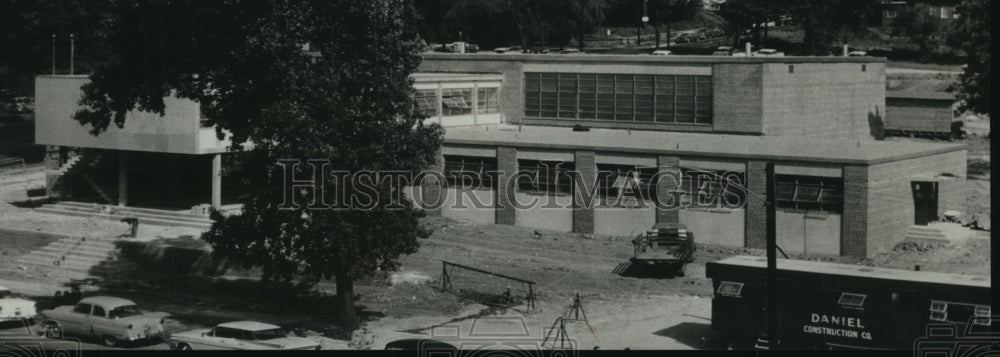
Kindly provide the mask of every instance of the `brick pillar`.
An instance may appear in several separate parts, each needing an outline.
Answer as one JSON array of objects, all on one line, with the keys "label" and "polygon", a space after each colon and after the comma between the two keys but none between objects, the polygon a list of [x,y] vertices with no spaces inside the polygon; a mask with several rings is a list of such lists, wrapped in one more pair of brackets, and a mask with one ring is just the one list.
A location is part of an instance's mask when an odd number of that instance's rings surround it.
[{"label": "brick pillar", "polygon": [[499,179],[496,192],[496,201],[495,218],[496,224],[515,225],[516,209],[511,201],[513,197],[516,186],[515,182],[509,180],[518,169],[516,149],[511,147],[497,147],[497,163],[499,174]]},{"label": "brick pillar", "polygon": [[766,174],[766,161],[748,161],[746,165],[746,171],[747,187],[752,193],[748,193],[745,205],[745,247],[751,248],[766,249],[767,228],[766,226],[767,212],[767,205],[762,200],[766,192],[768,184]]},{"label": "brick pillar", "polygon": [[843,167],[843,183],[844,183],[842,220],[840,244],[841,250],[841,256],[844,256],[863,259],[867,257],[868,247],[868,166],[849,165]]},{"label": "brick pillar", "polygon": [[[444,182],[440,182],[436,176],[426,176],[424,180],[421,182],[420,193],[423,205],[432,206],[424,210],[430,215],[437,216],[441,215],[441,208],[443,205],[442,200],[446,197],[441,194],[446,192],[444,188]],[[444,159],[443,150],[439,149],[436,155],[435,163],[428,167],[428,170],[443,174],[444,172]]]},{"label": "brick pillar", "polygon": [[219,209],[222,204],[221,194],[222,188],[221,184],[222,178],[222,161],[221,154],[214,154],[212,159],[211,174],[211,204],[213,208]]},{"label": "brick pillar", "polygon": [[590,202],[586,202],[581,196],[585,194],[589,196],[590,192],[583,192],[584,189],[591,189],[594,184],[597,177],[597,168],[595,160],[595,153],[592,151],[576,151],[574,160],[575,164],[575,168],[580,174],[579,179],[576,183],[573,190],[573,232],[581,234],[592,234],[594,231],[594,207],[596,203],[596,197],[592,197]]},{"label": "brick pillar", "polygon": [[45,160],[46,176],[46,192],[49,198],[63,198],[63,195],[59,186],[59,181],[62,175],[58,170],[64,160],[62,152],[59,146],[50,146],[46,146]]},{"label": "brick pillar", "polygon": [[[658,156],[657,161],[658,170],[662,172],[671,172],[671,175],[680,173],[680,161],[679,157],[673,156]],[[672,209],[656,208],[656,224],[664,223],[671,224],[675,224],[679,223],[679,209]],[[662,179],[658,181],[657,192],[672,192],[677,190],[679,182],[675,182],[671,179]],[[661,199],[665,199],[663,195],[658,194]],[[666,200],[662,203],[668,203]]]}]

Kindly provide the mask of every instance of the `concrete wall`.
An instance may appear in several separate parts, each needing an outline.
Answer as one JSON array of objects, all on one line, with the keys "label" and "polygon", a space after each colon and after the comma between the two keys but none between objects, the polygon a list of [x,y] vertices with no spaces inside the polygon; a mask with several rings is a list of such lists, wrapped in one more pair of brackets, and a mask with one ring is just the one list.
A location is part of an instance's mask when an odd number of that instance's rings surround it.
[{"label": "concrete wall", "polygon": [[679,219],[694,235],[696,243],[736,247],[744,247],[745,235],[746,213],[744,209],[732,210],[704,210],[682,209],[679,213]]},{"label": "concrete wall", "polygon": [[836,214],[828,214],[785,211],[779,210],[776,214],[776,222],[778,227],[776,240],[778,245],[787,253],[803,253],[813,255],[824,255],[837,256],[841,254],[840,248],[841,242],[841,216]]},{"label": "concrete wall", "polygon": [[596,208],[594,212],[594,233],[599,235],[612,236],[624,236],[633,237],[648,229],[652,228],[656,222],[656,209],[650,203],[644,207],[628,208]]},{"label": "concrete wall", "polygon": [[886,98],[885,130],[904,131],[950,133],[953,116],[951,101],[896,98]]},{"label": "concrete wall", "polygon": [[723,132],[738,132],[759,134],[763,132],[763,64],[718,64],[713,66],[713,130]]},{"label": "concrete wall", "polygon": [[200,112],[199,105],[193,101],[174,97],[165,98],[165,115],[161,117],[155,113],[133,111],[128,113],[124,127],[120,129],[112,122],[106,131],[96,136],[89,134],[90,126],[82,126],[71,117],[80,108],[78,102],[82,95],[81,87],[90,81],[87,76],[37,76],[36,80],[35,97],[35,140],[37,144],[136,151],[190,154],[199,154],[224,152],[229,143],[215,138],[213,129],[204,129],[200,127]]},{"label": "concrete wall", "polygon": [[[573,229],[573,221],[572,196],[568,195],[554,196],[537,195],[520,192],[515,192],[515,196],[520,205],[527,205],[531,208],[517,210],[515,216],[514,225],[524,227],[552,230],[566,232],[571,232]],[[549,207],[557,204],[560,207]]]},{"label": "concrete wall", "polygon": [[[915,181],[936,181],[934,177],[942,173],[948,173],[964,179],[967,173],[967,150],[953,152],[884,163],[870,166],[868,170],[867,184],[868,192],[866,212],[868,216],[867,229],[867,256],[890,249],[897,243],[903,240],[906,229],[914,224],[914,205],[910,182]],[[941,201],[939,197],[939,209]]]},{"label": "concrete wall", "polygon": [[495,223],[495,190],[465,190],[460,192],[454,188],[447,188],[443,190],[445,202],[441,209],[441,215],[445,217],[482,224],[491,224]]},{"label": "concrete wall", "polygon": [[[869,114],[877,114],[885,118],[885,63],[796,63],[792,59],[785,63],[763,63],[763,135],[796,136],[822,138],[872,139],[872,129],[869,123]],[[791,65],[794,69],[792,73],[788,72]]]}]

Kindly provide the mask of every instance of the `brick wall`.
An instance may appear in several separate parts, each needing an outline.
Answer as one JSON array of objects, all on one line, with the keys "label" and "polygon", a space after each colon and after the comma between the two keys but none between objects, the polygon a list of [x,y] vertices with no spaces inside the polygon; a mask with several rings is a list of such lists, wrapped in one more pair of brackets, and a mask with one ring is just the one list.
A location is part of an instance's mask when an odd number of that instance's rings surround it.
[{"label": "brick wall", "polygon": [[763,132],[762,121],[763,110],[762,101],[762,72],[763,64],[756,63],[752,64],[713,64],[713,130],[723,132],[742,132],[759,134]]},{"label": "brick wall", "polygon": [[582,182],[589,186],[593,184],[597,177],[597,169],[595,159],[595,153],[592,151],[576,151],[574,158],[575,168],[580,174],[579,180],[574,188],[573,205],[573,233],[590,234],[594,232],[594,226],[595,216],[594,207],[595,203],[593,202],[585,206],[580,204],[582,201],[581,195],[583,194],[579,185]]},{"label": "brick wall", "polygon": [[516,209],[511,199],[514,193],[515,187],[513,182],[509,182],[509,178],[518,171],[517,153],[516,149],[511,147],[497,147],[497,163],[499,174],[499,178],[496,193],[496,208],[495,212],[496,216],[495,224],[515,225],[516,219]]},{"label": "brick wall", "polygon": [[[872,129],[869,123],[869,114],[885,117],[885,67],[883,63],[790,63],[763,63],[763,135],[814,137],[819,138],[847,138],[851,139],[872,138]],[[793,66],[792,74],[788,71]]]},{"label": "brick wall", "polygon": [[885,119],[885,130],[950,133],[953,116],[951,101],[892,98],[888,98]]},{"label": "brick wall", "polygon": [[[914,205],[910,182],[915,181],[938,181],[933,177],[943,173],[949,173],[961,179],[966,177],[967,169],[967,150],[952,152],[884,163],[870,166],[867,179],[869,192],[867,208],[868,219],[867,236],[867,254],[870,255],[890,249],[897,243],[903,240],[906,231],[914,222]],[[939,200],[939,208],[949,201],[942,196]]]},{"label": "brick wall", "polygon": [[844,186],[843,199],[843,212],[841,218],[840,255],[857,258],[866,258],[869,254],[869,240],[873,238],[868,230],[870,219],[869,167],[860,165],[848,165],[843,168],[843,182]]},{"label": "brick wall", "polygon": [[[745,246],[751,248],[756,248],[761,249],[766,248],[766,241],[767,229],[766,225],[767,213],[767,208],[764,202],[760,200],[751,198],[749,193],[745,207],[745,235],[746,239]],[[763,194],[767,191],[766,161],[758,161],[755,160],[747,162],[746,172],[747,188],[752,192]]]},{"label": "brick wall", "polygon": [[[658,169],[662,172],[667,172],[679,174],[680,170],[680,158],[676,156],[666,156],[662,155],[657,157],[657,163]],[[656,207],[656,223],[664,223],[675,224],[679,223],[679,209],[671,208],[662,208]],[[663,197],[661,193],[668,193],[678,190],[678,182],[670,179],[662,179],[658,181],[657,191],[658,198],[664,203],[668,203],[668,199]]]}]

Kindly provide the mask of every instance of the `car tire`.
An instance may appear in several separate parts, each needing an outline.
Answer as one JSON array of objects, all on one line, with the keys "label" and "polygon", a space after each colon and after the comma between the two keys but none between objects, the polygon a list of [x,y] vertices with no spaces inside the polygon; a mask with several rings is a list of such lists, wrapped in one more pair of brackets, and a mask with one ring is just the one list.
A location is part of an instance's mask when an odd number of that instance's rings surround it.
[{"label": "car tire", "polygon": [[190,344],[185,343],[179,343],[176,349],[180,351],[190,351],[194,349],[189,345]]},{"label": "car tire", "polygon": [[110,347],[114,347],[118,344],[118,340],[113,336],[109,335],[103,335],[101,338],[101,342],[103,346]]}]

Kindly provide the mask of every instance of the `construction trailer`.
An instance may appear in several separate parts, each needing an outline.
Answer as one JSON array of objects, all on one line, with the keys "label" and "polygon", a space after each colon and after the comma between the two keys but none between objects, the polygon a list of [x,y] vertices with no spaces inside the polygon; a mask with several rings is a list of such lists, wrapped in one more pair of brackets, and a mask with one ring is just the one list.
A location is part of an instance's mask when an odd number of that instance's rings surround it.
[{"label": "construction trailer", "polygon": [[[945,329],[954,332],[945,340],[957,341],[991,332],[990,306],[991,302],[990,279],[986,277],[893,269],[800,260],[778,259],[778,329],[776,334],[780,348],[808,349],[912,349],[921,341],[942,337],[930,332]],[[765,279],[767,261],[765,257],[736,256],[706,264],[706,276],[713,280],[712,329],[731,335],[735,348],[754,346],[754,342],[768,339]]]}]

